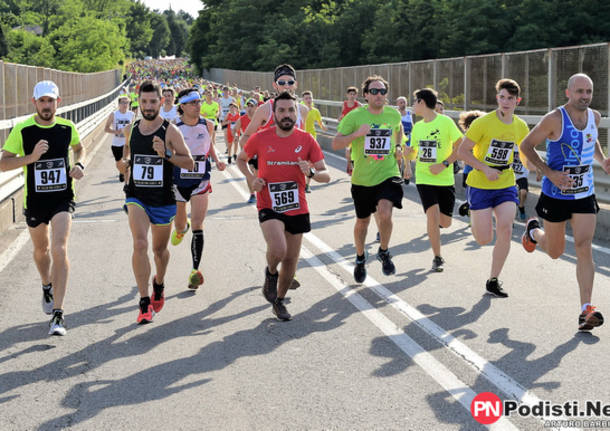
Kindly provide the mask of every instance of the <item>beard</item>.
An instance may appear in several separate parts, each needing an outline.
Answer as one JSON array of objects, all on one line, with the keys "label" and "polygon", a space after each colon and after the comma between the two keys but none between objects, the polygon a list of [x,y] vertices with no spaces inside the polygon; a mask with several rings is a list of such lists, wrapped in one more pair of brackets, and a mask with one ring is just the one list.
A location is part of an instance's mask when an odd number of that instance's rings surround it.
[{"label": "beard", "polygon": [[158,116],[160,111],[159,109],[155,110],[146,110],[146,111],[141,108],[140,108],[143,118],[148,121],[153,121]]},{"label": "beard", "polygon": [[295,121],[291,118],[290,117],[286,117],[279,121],[278,121],[277,117],[275,120],[278,127],[283,131],[289,131],[293,129],[295,125]]},{"label": "beard", "polygon": [[45,110],[39,111],[37,109],[37,113],[40,118],[45,121],[47,121],[51,120],[54,114],[54,113],[52,110],[48,109],[43,109]]}]

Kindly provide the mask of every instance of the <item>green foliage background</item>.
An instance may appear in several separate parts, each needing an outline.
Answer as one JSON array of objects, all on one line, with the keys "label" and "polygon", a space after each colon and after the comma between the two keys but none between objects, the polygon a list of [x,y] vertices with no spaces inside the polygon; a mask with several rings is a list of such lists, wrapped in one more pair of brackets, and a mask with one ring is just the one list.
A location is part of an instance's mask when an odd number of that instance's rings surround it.
[{"label": "green foliage background", "polygon": [[[143,58],[147,56],[173,55],[180,56],[185,53],[189,27],[194,19],[182,11],[152,11],[138,0],[0,0],[0,56],[5,61],[79,72],[92,72],[112,69],[123,64],[126,58]],[[37,28],[42,34],[36,34],[31,28]]]},{"label": "green foliage background", "polygon": [[289,2],[266,0],[205,0],[205,7],[191,29],[189,47],[191,61],[199,70],[211,67],[268,71],[281,62],[291,63],[298,68],[310,68],[407,61],[563,46],[610,41],[610,2],[595,0],[387,0],[383,2],[375,0],[293,0]]}]

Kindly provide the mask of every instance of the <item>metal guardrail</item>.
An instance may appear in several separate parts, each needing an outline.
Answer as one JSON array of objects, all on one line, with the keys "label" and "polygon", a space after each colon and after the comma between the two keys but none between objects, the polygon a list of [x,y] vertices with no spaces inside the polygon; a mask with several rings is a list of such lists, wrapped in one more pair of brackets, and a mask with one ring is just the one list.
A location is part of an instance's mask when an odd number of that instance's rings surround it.
[{"label": "metal guardrail", "polygon": [[[97,127],[100,123],[105,121],[109,114],[117,108],[115,102],[127,81],[125,81],[111,91],[94,99],[63,107],[57,109],[56,115],[66,118],[74,122],[79,133],[81,141]],[[17,169],[0,173],[0,203],[24,186],[23,169]],[[32,114],[6,120],[0,120],[0,130],[10,129],[19,123],[29,118]]]},{"label": "metal guardrail", "polygon": [[[595,194],[598,201],[605,203],[610,203],[610,175],[606,174],[601,165],[596,161],[594,161]],[[322,117],[329,130],[326,134],[335,136],[337,130],[338,122],[336,118],[328,117]],[[541,120],[542,116],[532,115],[518,115],[531,126],[536,124]],[[343,102],[316,99],[316,104],[319,105],[333,107],[341,107]],[[541,187],[541,182],[537,181],[535,173],[531,173],[527,181],[533,186]],[[452,111],[446,110],[444,113],[455,120],[459,119],[460,111]],[[600,124],[600,128],[610,128],[610,118],[602,118]],[[539,155],[544,158],[546,154],[542,151],[538,151]],[[322,130],[318,133],[325,133]]]}]

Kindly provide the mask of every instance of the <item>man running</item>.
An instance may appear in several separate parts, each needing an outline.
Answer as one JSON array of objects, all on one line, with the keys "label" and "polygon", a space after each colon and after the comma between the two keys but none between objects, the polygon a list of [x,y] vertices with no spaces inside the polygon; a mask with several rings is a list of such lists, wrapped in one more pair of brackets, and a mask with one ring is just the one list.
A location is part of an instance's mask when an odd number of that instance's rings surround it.
[{"label": "man running", "polygon": [[226,85],[222,89],[222,97],[220,97],[218,102],[220,107],[219,118],[222,130],[224,131],[224,135],[225,141],[227,148],[226,152],[229,153],[229,145],[227,133],[229,124],[226,118],[229,113],[231,104],[236,104],[236,100],[229,94],[229,89]]},{"label": "man running", "polygon": [[357,100],[358,92],[357,87],[351,86],[346,89],[346,98],[343,102],[342,112],[338,120],[341,121],[348,113],[357,108],[361,106],[360,102]]},{"label": "man running", "polygon": [[[600,210],[595,197],[593,170],[594,159],[600,163],[606,173],[610,173],[610,159],[604,156],[598,137],[598,130],[601,117],[598,111],[590,109],[593,93],[593,82],[587,74],[579,73],[569,77],[566,93],[569,102],[544,116],[522,143],[521,149],[528,161],[543,173],[542,192],[536,207],[537,214],[543,219],[544,230],[540,228],[539,222],[534,218],[528,220],[522,239],[523,246],[529,252],[533,252],[537,245],[553,259],[559,258],[565,250],[565,237],[566,223],[569,219],[572,228],[577,259],[576,272],[580,292],[581,310],[578,321],[578,330],[587,331],[603,324],[603,316],[591,303],[595,269],[592,254],[592,244],[596,223],[596,213]],[[539,157],[534,148],[546,139],[546,162]]]},{"label": "man running", "polygon": [[[452,119],[435,111],[435,107],[437,103],[437,92],[432,89],[426,88],[414,91],[413,112],[417,115],[423,117],[423,121],[416,122],[412,131],[412,148],[418,150],[418,157],[416,161],[416,185],[427,220],[427,231],[433,253],[432,271],[442,272],[445,261],[441,256],[440,228],[448,228],[451,224],[455,201],[454,177],[452,164],[457,158],[457,149],[462,139],[462,135]],[[405,178],[411,178],[411,169],[406,155],[407,162],[404,173]]]},{"label": "man running", "polygon": [[[170,255],[167,246],[171,232],[171,225],[176,213],[176,203],[173,188],[173,174],[174,166],[193,171],[194,163],[182,135],[176,126],[163,119],[159,115],[162,97],[160,87],[151,81],[146,81],[141,84],[139,92],[139,100],[142,118],[127,128],[123,159],[116,164],[122,173],[127,174],[125,187],[126,199],[125,206],[128,213],[130,229],[132,233],[133,243],[132,264],[140,296],[139,309],[137,323],[142,324],[152,322],[154,313],[158,313],[164,305],[164,278]],[[152,280],[153,296],[149,296],[149,287],[151,268],[148,256],[148,231],[150,227],[152,235],[152,243],[156,272]]]},{"label": "man running", "polygon": [[[105,132],[113,135],[111,146],[111,151],[116,162],[122,159],[123,153],[123,147],[125,143],[125,137],[123,129],[132,122],[135,115],[129,108],[130,99],[128,95],[120,95],[118,101],[119,109],[110,114],[105,125]],[[119,181],[124,182],[124,175],[119,172]]]},{"label": "man running", "polygon": [[[75,209],[73,180],[83,178],[84,167],[80,162],[86,152],[81,144],[75,125],[70,121],[55,115],[60,100],[58,86],[53,81],[42,81],[35,84],[32,101],[37,113],[15,126],[11,131],[3,147],[0,162],[0,170],[4,171],[23,168],[25,178],[24,191],[24,214],[33,246],[33,258],[42,281],[42,308],[44,313],[52,316],[49,325],[49,335],[65,336],[66,330],[63,314],[63,308],[67,287],[69,268],[67,248],[71,225],[71,214]],[[72,149],[73,160],[70,159],[69,149]],[[49,224],[51,228],[51,237],[49,233]]]},{"label": "man running", "polygon": [[[225,169],[225,164],[218,160],[211,138],[213,131],[213,123],[200,117],[200,108],[201,98],[196,88],[188,88],[178,93],[180,117],[176,125],[181,132],[194,160],[194,168],[190,170],[174,167],[174,191],[176,199],[177,210],[171,240],[172,245],[179,245],[189,228],[192,228],[191,252],[192,256],[192,269],[188,278],[188,289],[198,289],[205,279],[199,269],[201,261],[204,243],[203,223],[208,209],[208,196],[212,189],[210,182],[211,158],[213,159],[217,167],[221,171]],[[190,226],[187,217],[186,205],[190,201],[191,211]]]},{"label": "man running", "polygon": [[[303,102],[309,110],[306,121],[305,126],[305,131],[312,135],[313,138],[317,140],[317,133],[315,127],[316,123],[324,131],[328,130],[326,126],[324,125],[320,111],[314,107],[313,102],[313,93],[310,91],[306,91],[302,93]],[[305,193],[311,193],[310,185],[311,179],[307,178]]]},{"label": "man running", "polygon": [[228,153],[228,161],[229,165],[232,161],[236,161],[238,151],[237,150],[239,137],[238,136],[238,132],[239,130],[235,128],[237,121],[240,117],[239,113],[239,109],[236,103],[231,103],[229,106],[229,112],[225,118],[225,121],[227,125],[226,134]]},{"label": "man running", "polygon": [[529,171],[521,160],[519,149],[515,147],[514,158],[512,168],[515,173],[516,184],[518,189],[518,196],[519,200],[518,205],[518,216],[521,221],[526,221],[525,204],[528,194],[529,186],[528,179]]},{"label": "man running", "polygon": [[166,119],[168,122],[175,123],[179,115],[177,110],[177,106],[174,105],[175,97],[175,93],[173,87],[166,87],[162,89],[163,101],[163,106],[161,107],[160,114],[161,118]]},{"label": "man running", "polygon": [[[246,177],[248,183],[258,194],[257,204],[260,225],[267,245],[265,279],[263,294],[268,302],[273,305],[273,313],[281,320],[290,320],[291,316],[284,305],[284,298],[296,271],[302,240],[302,234],[311,230],[309,212],[305,192],[305,175],[319,182],[330,182],[330,177],[326,169],[322,152],[320,147],[310,134],[295,127],[298,107],[295,96],[285,91],[275,98],[273,103],[274,127],[263,130],[249,138],[237,161],[238,168]],[[247,161],[256,155],[259,161],[258,177],[252,174],[247,165]]]},{"label": "man running", "polygon": [[520,100],[520,88],[517,82],[511,79],[501,79],[496,84],[498,108],[473,122],[467,132],[459,148],[458,155],[465,163],[473,167],[467,178],[468,192],[468,200],[471,214],[472,232],[478,244],[485,245],[493,241],[493,224],[492,219],[495,215],[496,242],[493,249],[490,276],[486,283],[486,291],[494,296],[504,298],[509,296],[502,288],[498,279],[510,249],[513,221],[518,201],[514,172],[512,166],[514,148],[520,145],[529,130],[526,123],[514,114],[515,109]]},{"label": "man running", "polygon": [[386,96],[389,88],[386,79],[375,75],[367,78],[362,84],[363,94],[369,104],[353,110],[342,120],[332,144],[333,151],[345,148],[351,143],[352,152],[351,157],[354,161],[351,192],[354,202],[356,214],[356,221],[354,229],[354,240],[357,254],[354,275],[356,282],[361,283],[366,279],[366,268],[365,241],[371,214],[376,213],[377,228],[380,233],[380,246],[376,258],[381,261],[383,273],[388,276],[395,273],[395,267],[388,249],[392,231],[392,207],[402,208],[403,191],[396,153],[400,151],[402,136],[401,118],[397,110],[386,105]]}]

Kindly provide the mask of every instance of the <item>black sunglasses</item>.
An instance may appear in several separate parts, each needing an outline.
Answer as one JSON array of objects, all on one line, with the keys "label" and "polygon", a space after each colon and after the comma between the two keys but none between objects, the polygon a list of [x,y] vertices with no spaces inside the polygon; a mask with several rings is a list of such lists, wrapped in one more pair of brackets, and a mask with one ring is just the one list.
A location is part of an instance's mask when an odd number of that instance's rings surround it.
[{"label": "black sunglasses", "polygon": [[280,80],[276,81],[277,85],[282,86],[286,85],[290,85],[290,86],[294,85],[296,81],[292,80],[284,81],[286,80]]},{"label": "black sunglasses", "polygon": [[374,88],[370,88],[369,90],[368,88],[368,93],[372,94],[373,95],[381,94],[382,95],[386,95],[387,93],[387,89],[384,88],[380,89]]}]

